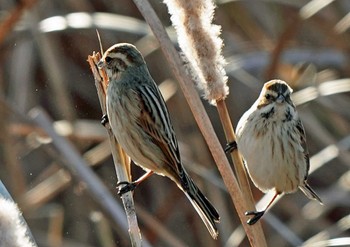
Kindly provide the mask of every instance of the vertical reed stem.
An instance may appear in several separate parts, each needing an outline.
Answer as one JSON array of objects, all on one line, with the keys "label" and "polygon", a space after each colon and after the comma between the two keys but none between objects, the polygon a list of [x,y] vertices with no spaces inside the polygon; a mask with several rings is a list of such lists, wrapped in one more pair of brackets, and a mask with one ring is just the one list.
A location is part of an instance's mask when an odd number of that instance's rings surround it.
[{"label": "vertical reed stem", "polygon": [[238,214],[251,245],[252,246],[266,246],[266,240],[254,230],[259,226],[250,226],[246,223],[246,219],[244,213],[247,204],[242,194],[236,179],[225,156],[225,155],[207,114],[191,79],[184,69],[182,61],[178,53],[175,49],[160,20],[150,4],[148,0],[134,0],[135,5],[136,5],[155,35],[159,42],[162,50],[170,65],[177,79],[199,127],[206,141],[216,163],[219,171],[227,188]]},{"label": "vertical reed stem", "polygon": [[[107,130],[111,146],[111,150],[115,167],[116,173],[119,181],[130,181],[131,177],[130,172],[130,161],[126,155],[117,142],[113,134],[111,129],[107,126]],[[142,243],[140,231],[138,225],[135,207],[132,195],[132,192],[128,192],[122,195],[122,199],[129,227],[129,234],[132,247],[141,247],[141,243]],[[105,72],[97,69],[97,64],[101,57],[99,53],[98,53],[88,57],[88,61],[91,69],[94,75],[95,80],[95,84],[97,91],[103,115],[106,114],[106,89],[108,84],[107,77]],[[147,245],[144,241],[143,246]]]},{"label": "vertical reed stem", "polygon": [[[231,159],[233,160],[237,178],[242,192],[246,200],[246,210],[255,210],[255,205],[248,178],[246,171],[244,167],[243,161],[238,149],[236,149],[231,152]],[[225,134],[227,142],[231,142],[236,141],[236,138],[231,120],[224,100],[220,100],[216,102],[217,104],[217,108],[219,115]],[[264,240],[266,246],[266,242],[265,238],[260,221],[250,227],[254,227],[256,234],[258,234],[260,239]]]}]

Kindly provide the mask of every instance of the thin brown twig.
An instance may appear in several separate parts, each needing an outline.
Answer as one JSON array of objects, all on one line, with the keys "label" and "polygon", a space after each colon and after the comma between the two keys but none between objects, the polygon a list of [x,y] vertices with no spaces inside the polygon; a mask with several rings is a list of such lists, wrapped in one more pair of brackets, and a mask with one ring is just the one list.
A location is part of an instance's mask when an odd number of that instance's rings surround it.
[{"label": "thin brown twig", "polygon": [[208,116],[200,99],[191,79],[182,66],[182,61],[179,55],[175,49],[160,20],[150,4],[147,0],[134,0],[134,2],[157,38],[164,53],[177,79],[189,105],[193,113],[197,123],[204,137],[211,152],[230,195],[238,213],[238,215],[247,234],[249,240],[252,246],[264,246],[264,239],[260,239],[258,235],[254,232],[255,227],[247,226],[244,214],[246,204],[245,199],[242,194],[237,181],[231,169],[227,159],[213,128]]}]

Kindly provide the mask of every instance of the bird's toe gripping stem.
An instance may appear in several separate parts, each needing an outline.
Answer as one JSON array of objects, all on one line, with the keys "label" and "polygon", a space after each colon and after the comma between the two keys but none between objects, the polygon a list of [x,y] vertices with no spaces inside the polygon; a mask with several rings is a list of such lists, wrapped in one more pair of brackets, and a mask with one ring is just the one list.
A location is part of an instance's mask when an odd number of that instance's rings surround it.
[{"label": "bird's toe gripping stem", "polygon": [[132,182],[122,181],[123,182],[118,182],[117,184],[117,188],[119,187],[117,194],[120,196],[121,196],[126,193],[132,191],[136,188],[138,184],[136,182]]},{"label": "bird's toe gripping stem", "polygon": [[237,142],[235,141],[231,141],[233,142],[228,142],[226,145],[225,150],[224,148],[225,153],[230,153],[234,150],[237,149]]},{"label": "bird's toe gripping stem", "polygon": [[254,216],[247,221],[247,224],[252,225],[253,225],[257,222],[258,222],[260,218],[264,215],[265,211],[249,211],[245,212],[246,217],[247,216],[252,216],[250,215]]},{"label": "bird's toe gripping stem", "polygon": [[109,121],[108,115],[106,114],[104,114],[101,119],[101,123],[103,126],[107,126],[106,125]]}]

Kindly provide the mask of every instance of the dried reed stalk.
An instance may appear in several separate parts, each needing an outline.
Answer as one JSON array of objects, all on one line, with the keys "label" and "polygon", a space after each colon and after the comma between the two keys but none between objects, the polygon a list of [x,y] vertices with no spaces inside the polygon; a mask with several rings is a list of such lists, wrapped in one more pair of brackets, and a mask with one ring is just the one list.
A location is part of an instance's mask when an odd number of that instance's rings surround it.
[{"label": "dried reed stalk", "polygon": [[[266,246],[266,242],[260,225],[250,226],[246,224],[246,219],[244,213],[247,208],[247,199],[243,196],[236,179],[225,156],[225,154],[215,133],[211,123],[202,103],[194,87],[192,80],[186,72],[182,65],[183,63],[178,53],[175,49],[160,20],[150,4],[147,0],[134,0],[134,2],[145,19],[150,26],[154,34],[158,40],[163,51],[177,79],[189,105],[193,113],[197,123],[206,141],[215,161],[238,213],[240,219],[250,242],[251,246]],[[258,231],[260,227],[260,234]]]},{"label": "dried reed stalk", "polygon": [[[212,0],[195,0],[191,1],[183,0],[164,0],[171,14],[171,19],[175,27],[178,34],[178,41],[181,48],[185,54],[189,64],[188,69],[196,83],[203,93],[203,97],[208,100],[211,104],[216,105],[226,137],[228,143],[236,140],[235,135],[228,111],[225,102],[225,100],[229,92],[227,84],[227,76],[224,67],[226,62],[222,54],[223,41],[220,37],[221,27],[212,23],[215,7]],[[240,154],[236,148],[231,154],[240,188],[244,196],[244,200],[246,210],[255,210],[254,202],[247,175]],[[259,237],[261,243],[264,243],[265,238],[260,223],[253,227]]]},{"label": "dried reed stalk", "polygon": [[[130,166],[130,159],[125,153],[117,142],[110,127],[106,125],[111,147],[111,152],[113,157],[116,173],[119,181],[131,181]],[[95,84],[97,91],[103,115],[106,114],[106,92],[108,81],[105,71],[98,69],[97,64],[101,58],[101,55],[98,53],[94,53],[93,55],[88,57],[88,61],[95,80]],[[132,195],[132,192],[129,192],[122,195],[122,199],[129,227],[129,233],[131,241],[132,246],[141,247],[141,236],[137,220],[136,212]]]},{"label": "dried reed stalk", "polygon": [[[168,4],[169,11],[172,15],[171,19],[177,31],[179,44],[185,54],[190,65],[189,70],[196,82],[196,85],[202,90],[204,98],[208,100],[211,104],[216,105],[224,131],[226,136],[227,142],[233,142],[236,140],[234,131],[226,105],[225,100],[229,92],[227,84],[227,76],[224,67],[226,62],[222,54],[223,41],[220,37],[221,27],[212,23],[214,15],[214,11],[215,7],[212,0],[195,0],[191,1],[183,0],[163,0]],[[234,163],[238,181],[245,200],[246,210],[255,210],[254,202],[247,175],[242,160],[240,153],[236,149],[231,152],[231,157]],[[254,229],[261,240],[265,240],[260,222]]]}]

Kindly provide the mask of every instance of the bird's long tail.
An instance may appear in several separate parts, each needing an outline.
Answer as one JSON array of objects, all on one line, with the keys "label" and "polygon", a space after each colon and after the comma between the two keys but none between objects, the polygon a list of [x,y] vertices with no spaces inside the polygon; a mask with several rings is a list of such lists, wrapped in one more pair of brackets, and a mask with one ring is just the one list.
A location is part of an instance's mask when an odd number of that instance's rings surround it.
[{"label": "bird's long tail", "polygon": [[215,240],[218,236],[218,231],[215,222],[219,222],[219,215],[217,211],[214,207],[209,201],[202,193],[185,171],[184,170],[184,175],[182,178],[182,188],[193,206],[201,218],[211,235]]},{"label": "bird's long tail", "polygon": [[300,189],[309,199],[316,200],[321,204],[323,204],[322,200],[320,198],[312,188],[308,185],[306,181],[305,181],[303,185],[298,187],[300,188]]}]

